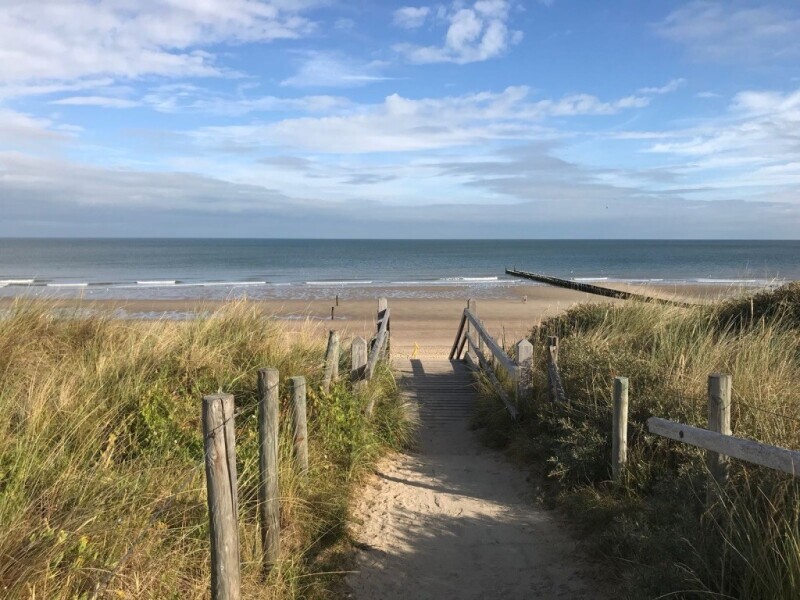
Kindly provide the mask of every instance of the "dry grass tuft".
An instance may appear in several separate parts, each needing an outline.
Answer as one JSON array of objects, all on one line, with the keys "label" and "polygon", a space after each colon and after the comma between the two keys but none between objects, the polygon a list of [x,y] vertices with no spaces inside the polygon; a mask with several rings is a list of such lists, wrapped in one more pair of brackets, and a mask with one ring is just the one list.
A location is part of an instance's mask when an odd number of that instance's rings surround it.
[{"label": "dry grass tuft", "polygon": [[[323,597],[338,584],[337,576],[321,574],[346,568],[350,554],[344,526],[352,484],[384,450],[404,444],[409,433],[388,368],[358,394],[342,381],[324,396],[319,393],[324,346],[310,335],[289,335],[251,303],[234,303],[205,318],[188,321],[121,321],[77,310],[63,314],[39,303],[18,302],[0,322],[0,517],[5,529],[0,544],[0,595],[6,598],[91,598],[99,586],[103,597],[206,598],[209,578],[209,555],[200,412],[200,397],[219,390],[235,394],[237,409],[237,453],[241,506],[240,528],[244,597],[284,598]],[[281,442],[282,559],[265,582],[258,572],[259,551],[256,518],[257,484],[256,371],[265,365],[279,368],[282,378],[304,374],[309,382],[309,431],[312,468],[308,478],[298,478],[292,467],[288,437]],[[362,416],[366,393],[379,398],[377,417],[370,423]],[[288,431],[288,398],[283,389],[282,431]]]}]

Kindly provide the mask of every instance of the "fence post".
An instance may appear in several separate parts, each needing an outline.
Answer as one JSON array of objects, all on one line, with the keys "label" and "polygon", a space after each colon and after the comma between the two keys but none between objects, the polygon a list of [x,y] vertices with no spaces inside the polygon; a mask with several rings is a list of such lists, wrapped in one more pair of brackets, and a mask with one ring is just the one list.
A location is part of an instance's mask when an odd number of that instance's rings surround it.
[{"label": "fence post", "polygon": [[[731,424],[730,426],[732,379],[730,375],[716,373],[710,375],[708,379],[708,429],[724,435],[731,435]],[[716,487],[722,487],[727,482],[729,470],[729,461],[727,456],[707,451],[707,465],[713,480],[709,492]],[[709,502],[713,502],[713,496],[709,493]]]},{"label": "fence post", "polygon": [[361,337],[357,337],[353,339],[351,347],[351,380],[354,382],[359,382],[364,379],[367,362],[367,343],[365,339]]},{"label": "fence post", "polygon": [[300,376],[290,377],[290,383],[292,391],[293,405],[294,435],[294,443],[295,455],[298,467],[301,473],[306,473],[309,467],[308,452],[306,405],[306,382],[305,377]]},{"label": "fence post", "polygon": [[211,590],[212,600],[240,600],[240,572],[237,513],[237,486],[235,466],[235,441],[232,435],[233,427],[227,425],[233,421],[233,396],[229,394],[204,396],[202,404],[202,422],[205,452],[205,465],[207,484],[207,498],[209,510],[211,553]]},{"label": "fence post", "polygon": [[[380,329],[380,324],[385,315],[388,308],[388,300],[384,296],[378,299],[377,329],[376,334]],[[387,360],[390,359],[390,346],[391,342],[390,329],[390,320],[387,324],[387,336],[385,354]]]},{"label": "fence post", "polygon": [[558,364],[559,344],[559,338],[556,336],[548,336],[548,346],[554,348],[552,355],[554,364]]},{"label": "fence post", "polygon": [[259,399],[258,414],[259,436],[259,514],[261,534],[263,570],[266,574],[278,559],[280,546],[278,459],[279,404],[279,373],[276,368],[259,369],[258,376],[258,395]]},{"label": "fence post", "polygon": [[330,388],[331,382],[338,380],[339,355],[340,351],[338,334],[335,330],[331,330],[329,334],[325,362],[325,368],[322,389],[326,394]]},{"label": "fence post", "polygon": [[557,402],[559,400],[556,382],[556,376],[558,356],[558,350],[559,344],[558,337],[554,336],[549,336],[548,338],[546,351],[547,353],[547,363],[548,383],[550,390],[551,397],[553,402]]},{"label": "fence post", "polygon": [[518,376],[516,392],[517,403],[530,395],[532,385],[533,363],[533,345],[528,340],[524,339],[516,343],[516,360],[518,367],[517,372]]},{"label": "fence post", "polygon": [[629,383],[627,377],[615,377],[613,387],[613,423],[612,446],[612,477],[614,481],[618,483],[622,477],[627,459],[627,436],[628,414],[628,399]]},{"label": "fence post", "polygon": [[[467,346],[467,353],[469,356],[473,365],[478,365],[479,361],[476,352],[472,349],[479,347],[474,335],[474,327],[469,319],[467,321],[467,330],[466,335],[468,339]],[[477,308],[475,299],[470,298],[467,303],[467,307],[473,315],[477,318],[477,314],[476,312]]]}]

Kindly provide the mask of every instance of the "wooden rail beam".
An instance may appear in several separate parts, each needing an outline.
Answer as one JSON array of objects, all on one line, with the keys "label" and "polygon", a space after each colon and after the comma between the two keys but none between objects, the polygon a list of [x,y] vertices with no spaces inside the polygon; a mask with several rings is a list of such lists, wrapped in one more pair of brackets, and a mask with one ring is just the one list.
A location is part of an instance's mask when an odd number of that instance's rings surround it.
[{"label": "wooden rail beam", "polygon": [[648,428],[651,433],[698,447],[723,455],[766,467],[796,476],[800,473],[800,451],[792,450],[765,444],[756,441],[711,431],[651,416],[647,421]]}]

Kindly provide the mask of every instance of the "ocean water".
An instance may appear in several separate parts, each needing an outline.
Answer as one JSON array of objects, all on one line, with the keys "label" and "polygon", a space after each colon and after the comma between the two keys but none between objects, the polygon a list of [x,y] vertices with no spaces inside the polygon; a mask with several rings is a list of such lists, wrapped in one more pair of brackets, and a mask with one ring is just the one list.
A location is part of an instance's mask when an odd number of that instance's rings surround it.
[{"label": "ocean water", "polygon": [[504,268],[510,267],[585,281],[628,281],[632,282],[765,285],[800,279],[800,241],[611,241],[573,240],[304,240],[129,239],[0,239],[0,296],[33,295],[123,299],[200,298],[226,298],[243,295],[253,298],[298,298],[375,296],[378,289],[391,297],[464,295],[464,288],[479,296],[495,293],[501,288],[533,283],[504,276]]}]

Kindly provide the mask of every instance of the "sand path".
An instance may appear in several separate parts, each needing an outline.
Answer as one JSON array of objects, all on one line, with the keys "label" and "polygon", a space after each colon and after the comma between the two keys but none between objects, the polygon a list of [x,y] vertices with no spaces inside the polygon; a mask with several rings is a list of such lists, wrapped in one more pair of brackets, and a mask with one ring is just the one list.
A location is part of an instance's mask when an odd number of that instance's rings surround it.
[{"label": "sand path", "polygon": [[590,565],[581,558],[574,541],[552,514],[535,506],[525,474],[500,455],[483,447],[468,427],[473,393],[469,372],[462,363],[428,359],[397,364],[408,399],[418,401],[421,425],[415,450],[384,461],[361,495],[355,510],[355,538],[360,542],[359,571],[347,580],[358,600],[431,599],[603,598],[592,581]]}]

